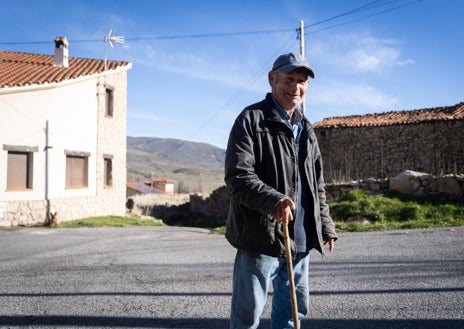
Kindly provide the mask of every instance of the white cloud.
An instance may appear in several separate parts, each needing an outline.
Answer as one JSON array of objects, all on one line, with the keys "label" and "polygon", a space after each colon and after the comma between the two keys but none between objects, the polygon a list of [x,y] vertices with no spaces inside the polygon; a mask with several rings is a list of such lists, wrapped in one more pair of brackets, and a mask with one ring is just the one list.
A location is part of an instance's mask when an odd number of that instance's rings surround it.
[{"label": "white cloud", "polygon": [[399,41],[393,39],[377,38],[370,35],[370,33],[360,33],[356,34],[353,33],[349,34],[340,34],[328,39],[320,40],[314,44],[311,55],[321,62],[333,66],[337,69],[342,69],[348,72],[378,72],[393,67],[414,64],[414,60],[401,58],[402,53]]},{"label": "white cloud", "polygon": [[334,83],[325,84],[317,88],[310,96],[314,102],[314,103],[336,107],[344,107],[359,112],[367,111],[371,112],[374,111],[376,112],[382,109],[392,108],[399,100],[395,97],[389,96],[370,86],[348,84],[333,82]]},{"label": "white cloud", "polygon": [[[257,78],[267,74],[267,70],[254,75],[252,74],[257,71],[256,67],[251,68],[239,58],[232,60],[231,57],[212,51],[201,53],[192,51],[187,53],[181,51],[168,53],[162,50],[156,49],[151,45],[135,45],[130,49],[133,57],[132,61],[140,65],[174,74],[196,79],[209,81],[235,88],[244,88],[262,92],[264,83],[256,84]],[[268,88],[267,79],[262,79],[266,84],[264,88]]]},{"label": "white cloud", "polygon": [[127,114],[128,118],[140,120],[149,121],[163,121],[163,118],[156,115],[150,112],[144,111],[135,110],[129,109]]}]

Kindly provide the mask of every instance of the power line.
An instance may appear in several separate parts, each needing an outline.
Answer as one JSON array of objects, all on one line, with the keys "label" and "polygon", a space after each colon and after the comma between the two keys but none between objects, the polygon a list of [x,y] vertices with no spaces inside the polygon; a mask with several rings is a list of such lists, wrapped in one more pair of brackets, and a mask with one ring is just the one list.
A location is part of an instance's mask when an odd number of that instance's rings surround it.
[{"label": "power line", "polygon": [[[253,35],[281,33],[295,32],[299,33],[299,29],[290,28],[292,29],[277,29],[269,30],[247,31],[195,34],[156,36],[126,37],[125,41],[138,41],[161,40],[213,38]],[[305,31],[313,27],[320,25],[345,17],[359,13],[372,10],[390,5],[402,0],[375,0],[366,4],[331,17],[313,23],[304,27]],[[244,83],[214,115],[208,119],[193,133],[191,137],[196,135],[222,112],[228,105],[232,103],[250,86],[255,82],[265,69],[264,69],[275,56],[273,53],[273,57],[262,66],[248,81]],[[349,24],[388,12],[412,5],[424,0],[406,0],[408,2],[392,7],[358,18],[343,22],[338,24],[307,32],[305,34],[312,34],[335,28],[340,26]],[[0,42],[0,45],[21,45],[48,44],[52,41],[40,41],[16,42]],[[80,43],[90,43],[101,42],[103,39],[83,39],[71,41],[73,44]],[[286,47],[287,41],[276,53]]]},{"label": "power line", "polygon": [[[305,33],[306,34],[312,34],[324,31],[335,28],[341,26],[349,24],[376,16],[395,10],[423,1],[424,0],[413,0],[411,2],[394,7],[386,9],[382,11],[378,12],[365,16],[355,19],[344,22],[317,30]],[[314,23],[305,27],[306,28],[312,27],[316,25],[318,25],[318,23]],[[389,3],[395,2],[400,0],[390,0]]]},{"label": "power line", "polygon": [[351,10],[345,12],[338,15],[333,16],[327,19],[322,20],[306,26],[304,27],[305,29],[325,23],[339,18],[360,12],[372,9],[392,3],[398,1],[402,1],[400,0],[377,0],[372,2],[371,2]]},{"label": "power line", "polygon": [[[265,72],[267,71],[270,64],[275,58],[279,54],[283,52],[288,51],[296,42],[293,36],[283,44],[279,49],[275,51],[263,65],[230,97],[218,111],[217,111],[208,119],[196,130],[190,135],[189,139],[193,138],[197,134],[211,122],[223,111],[227,108],[228,105],[232,103],[250,86]],[[292,44],[290,45],[291,40],[294,40]]]},{"label": "power line", "polygon": [[[273,57],[269,60],[240,88],[230,98],[219,110],[208,119],[196,130],[190,135],[190,139],[196,135],[202,130],[211,122],[225,109],[227,105],[231,103],[243,93],[246,88],[254,83],[269,63],[276,55],[273,53]],[[321,21],[305,26],[304,29],[316,26],[336,19],[345,16],[379,7],[402,0],[376,0],[354,9]],[[334,26],[330,26],[322,29],[310,32],[308,33],[316,33],[358,21],[382,14],[386,12],[391,11],[419,2],[424,0],[413,0],[413,1],[369,15],[346,22],[341,23]],[[285,47],[284,44],[276,53]],[[297,28],[297,35],[300,31]]]},{"label": "power line", "polygon": [[178,39],[185,39],[206,38],[210,38],[225,37],[236,36],[249,35],[268,34],[290,32],[294,31],[294,29],[279,29],[275,30],[249,31],[230,32],[218,33],[199,34],[181,35],[161,36],[155,37],[157,36],[149,37],[150,36],[144,37],[138,37],[126,38],[126,40],[140,41],[149,40],[155,40]]},{"label": "power line", "polygon": [[[268,34],[288,32],[292,32],[294,31],[293,27],[288,29],[267,30],[253,31],[244,31],[234,32],[214,33],[196,34],[178,35],[156,36],[134,37],[126,37],[125,40],[128,41],[136,41],[159,40],[188,39],[211,38],[226,37],[248,35]],[[38,44],[47,44],[51,41],[30,41],[28,42],[0,42],[0,45],[15,45]],[[72,42],[73,44],[80,43],[86,43],[101,42],[101,39],[85,39],[81,40],[73,40]]]},{"label": "power line", "polygon": [[[295,31],[294,27],[285,29],[262,30],[254,31],[243,31],[233,32],[211,33],[195,34],[177,35],[155,36],[125,37],[125,41],[137,41],[160,40],[191,39],[228,37],[248,35],[252,35],[269,34],[291,32]],[[401,0],[376,0],[359,7],[311,24],[304,27],[306,29],[319,25],[347,16],[361,12],[392,4]],[[304,34],[310,34],[319,32],[355,22],[375,16],[423,1],[424,0],[410,0],[409,2],[366,16],[315,31],[307,32]],[[28,41],[24,42],[18,41],[7,42],[0,42],[0,45],[17,45],[48,44],[53,41]],[[72,44],[81,43],[90,43],[101,42],[101,39],[82,39],[80,40],[72,40]]]}]

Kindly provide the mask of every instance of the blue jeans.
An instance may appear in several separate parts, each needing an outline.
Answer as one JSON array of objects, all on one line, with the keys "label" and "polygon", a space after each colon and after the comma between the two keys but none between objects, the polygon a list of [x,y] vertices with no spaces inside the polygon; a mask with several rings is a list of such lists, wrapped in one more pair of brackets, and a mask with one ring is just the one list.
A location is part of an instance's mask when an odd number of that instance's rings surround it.
[{"label": "blue jeans", "polygon": [[[279,329],[294,328],[287,267],[285,258],[278,258],[265,255],[238,250],[235,258],[233,278],[233,288],[230,323],[230,329],[255,329],[259,326],[260,317],[266,303],[269,288],[272,281],[273,287],[271,322],[272,329]],[[298,253],[293,262],[295,284],[299,317],[300,322],[309,311],[309,253]]]}]

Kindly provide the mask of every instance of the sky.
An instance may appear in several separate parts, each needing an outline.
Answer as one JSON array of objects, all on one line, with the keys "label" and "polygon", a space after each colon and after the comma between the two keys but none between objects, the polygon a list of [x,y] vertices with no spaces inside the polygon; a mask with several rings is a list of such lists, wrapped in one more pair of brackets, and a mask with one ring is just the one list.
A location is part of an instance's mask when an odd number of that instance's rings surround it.
[{"label": "sky", "polygon": [[[178,139],[206,143],[225,149],[229,132],[234,120],[243,108],[264,98],[269,91],[268,74],[276,57],[283,53],[303,51],[315,72],[315,79],[311,80],[305,102],[305,114],[312,123],[328,117],[367,114],[455,105],[464,101],[462,82],[464,75],[464,29],[462,25],[464,1],[458,0],[217,0],[79,0],[67,1],[45,0],[0,0],[0,50],[54,55],[54,37],[66,36],[69,42],[69,56],[100,59],[130,61],[133,67],[128,72],[127,135]],[[113,43],[113,47],[103,40],[109,32],[124,39],[124,43]],[[303,43],[299,37],[300,26],[303,26]]]}]

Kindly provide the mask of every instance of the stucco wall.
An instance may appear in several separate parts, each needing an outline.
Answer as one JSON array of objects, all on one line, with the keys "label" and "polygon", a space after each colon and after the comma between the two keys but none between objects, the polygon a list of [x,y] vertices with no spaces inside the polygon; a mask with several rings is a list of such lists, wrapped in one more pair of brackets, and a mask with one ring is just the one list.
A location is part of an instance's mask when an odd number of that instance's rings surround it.
[{"label": "stucco wall", "polygon": [[[45,200],[45,184],[48,184],[48,198],[55,198],[95,195],[96,188],[95,183],[96,162],[97,100],[95,96],[96,79],[89,79],[81,82],[48,88],[0,95],[0,109],[2,116],[0,123],[0,201],[31,200]],[[6,185],[8,152],[2,148],[5,145],[35,147],[37,151],[33,153],[33,189],[21,191],[8,191]],[[84,190],[64,190],[66,161],[65,150],[88,152],[90,155],[88,163],[89,169],[89,187]],[[46,126],[48,121],[48,169],[45,162],[47,137]]]},{"label": "stucco wall", "polygon": [[372,177],[377,178],[393,177],[406,170],[411,170],[430,173],[434,175],[455,174],[464,173],[464,121],[460,120],[453,121],[443,121],[372,127],[315,128],[324,162],[324,175],[326,182],[339,182],[364,179]]}]

